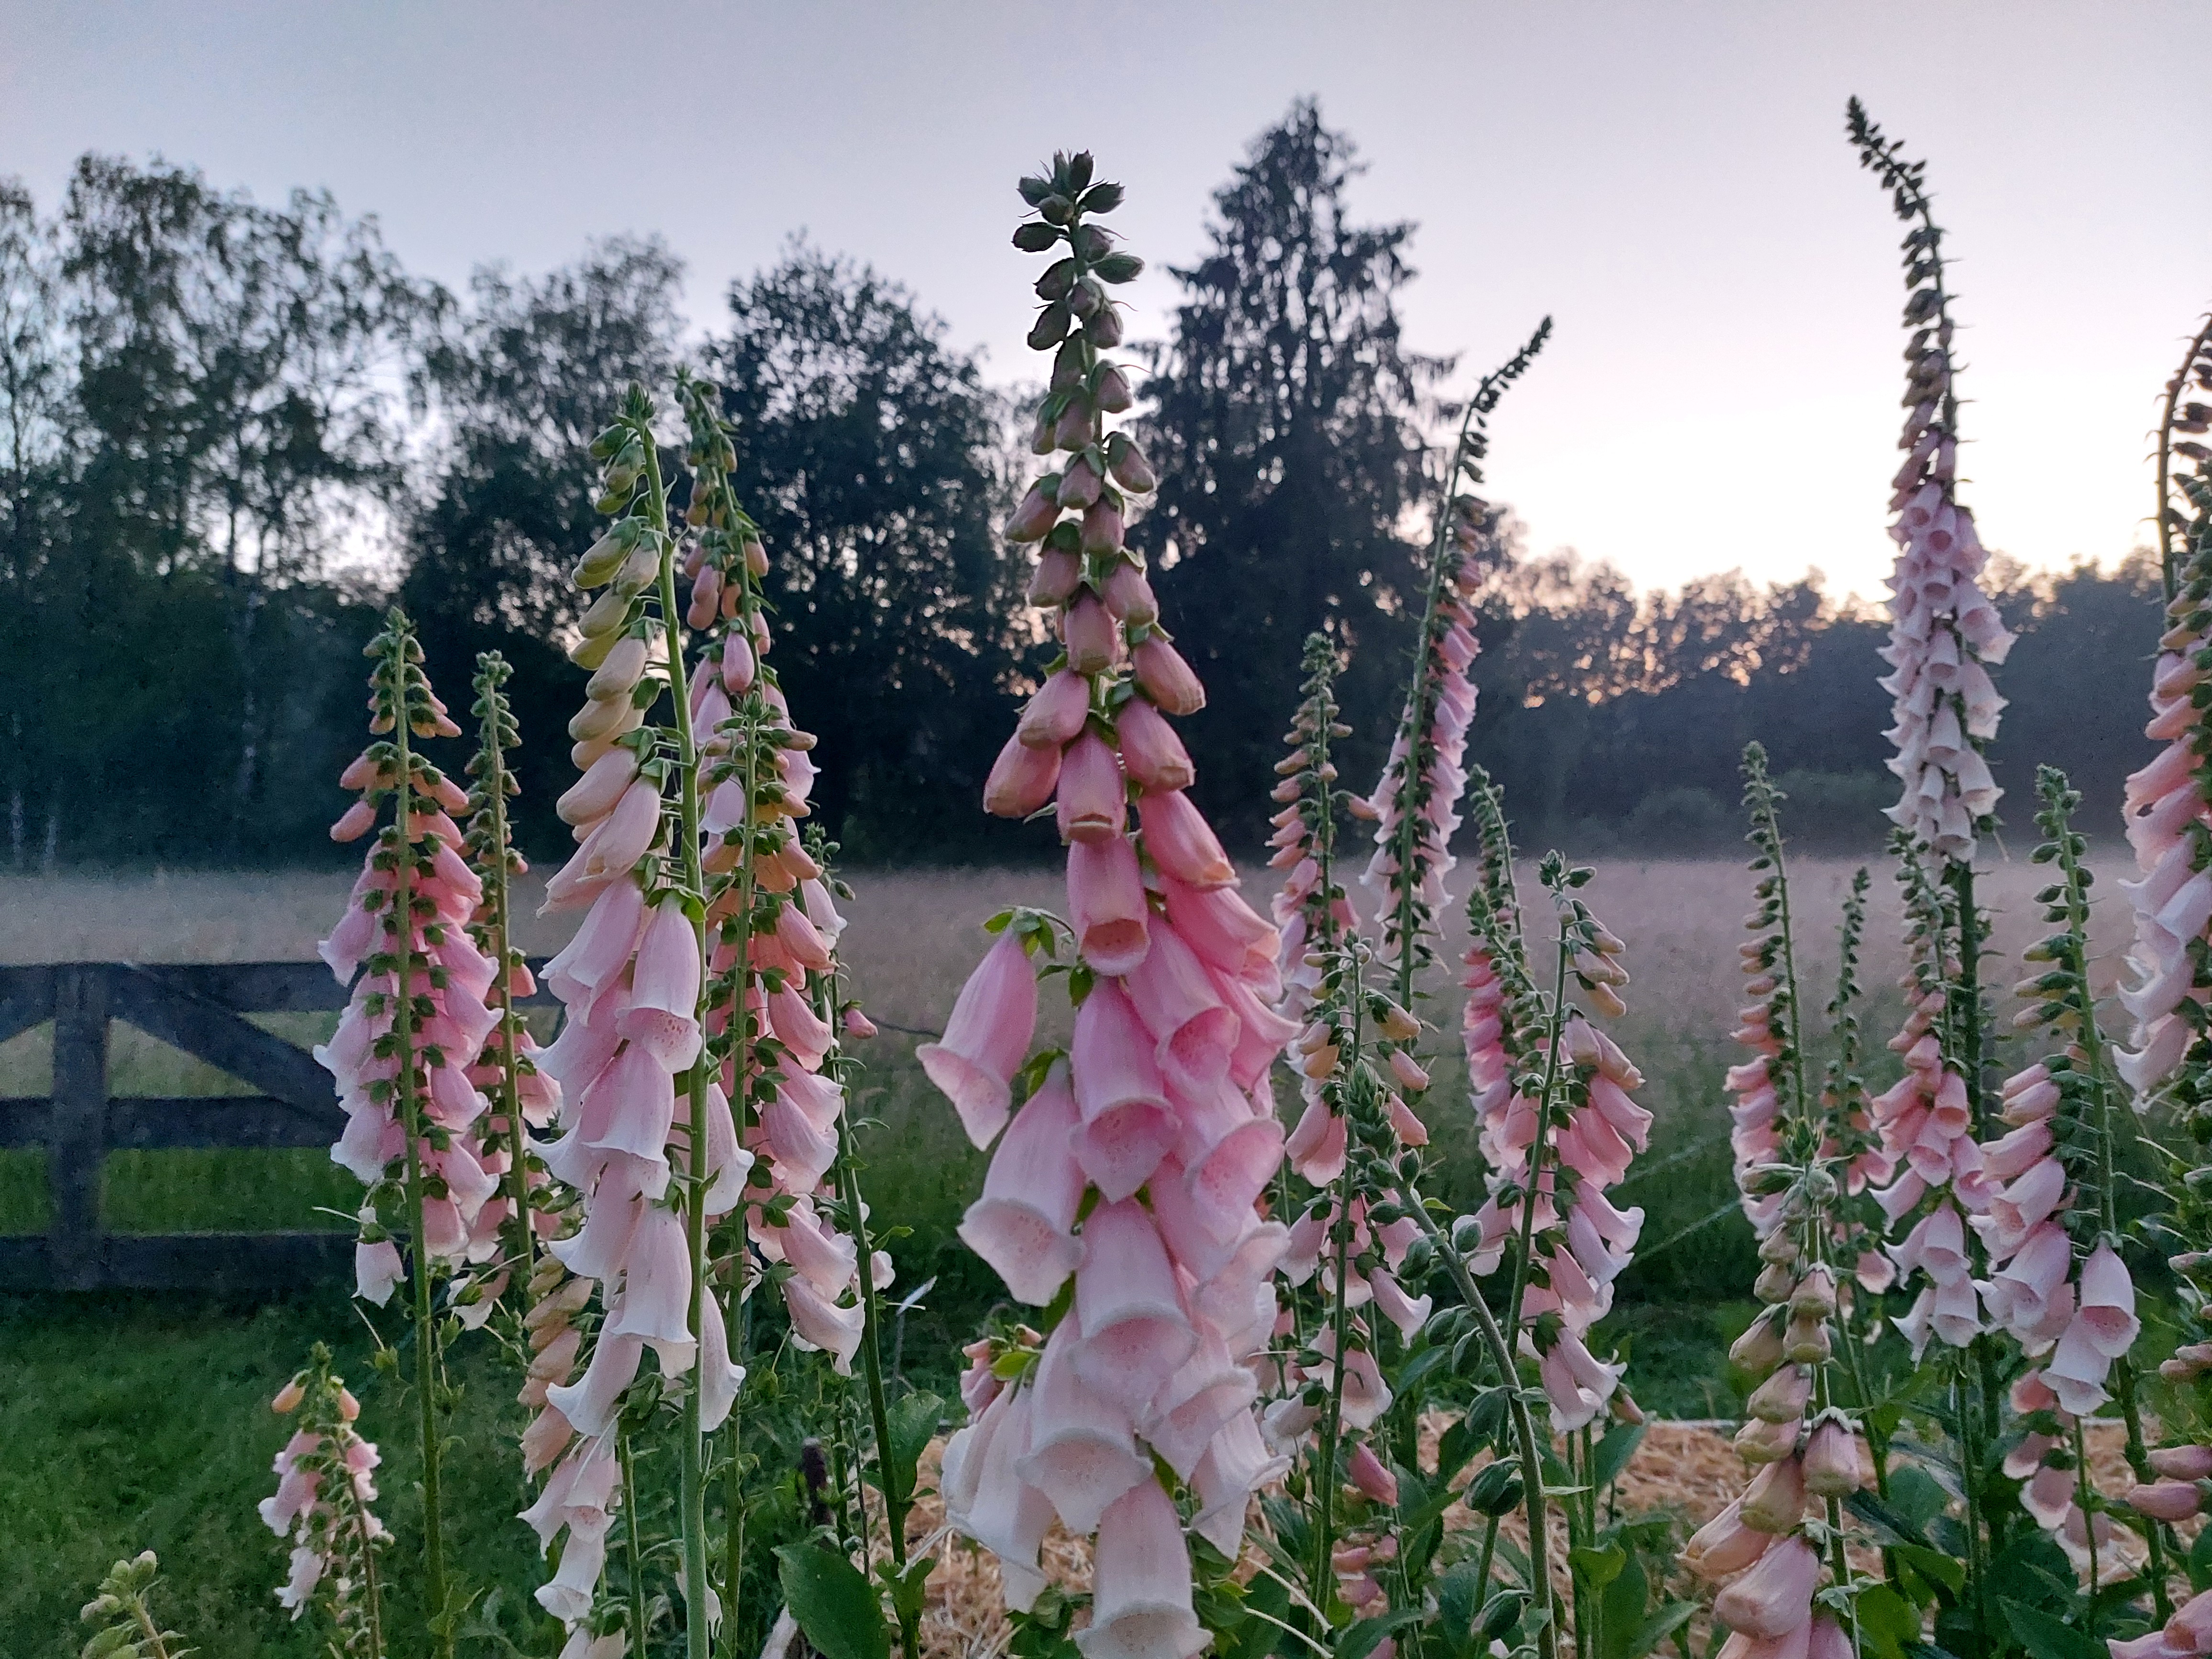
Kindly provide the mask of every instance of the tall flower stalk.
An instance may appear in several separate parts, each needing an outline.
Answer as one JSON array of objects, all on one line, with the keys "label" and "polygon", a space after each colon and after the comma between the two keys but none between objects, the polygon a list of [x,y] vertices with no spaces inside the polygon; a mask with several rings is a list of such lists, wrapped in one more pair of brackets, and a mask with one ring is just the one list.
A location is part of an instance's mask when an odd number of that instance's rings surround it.
[{"label": "tall flower stalk", "polygon": [[[1854,1179],[1849,1121],[1831,1115],[1842,1101],[1816,1100],[1808,1090],[1794,924],[1779,811],[1763,747],[1752,743],[1743,757],[1756,905],[1745,925],[1755,936],[1741,947],[1749,1004],[1741,1012],[1735,1039],[1754,1053],[1729,1079],[1737,1091],[1737,1176],[1764,1265],[1753,1288],[1765,1310],[1731,1349],[1731,1361],[1759,1380],[1735,1445],[1757,1472],[1741,1495],[1692,1538],[1681,1559],[1693,1576],[1720,1584],[1714,1613],[1732,1632],[1729,1646],[1747,1657],[1791,1651],[1859,1652],[1856,1581],[1845,1553],[1843,1500],[1875,1480],[1863,1423],[1843,1406],[1836,1384],[1844,1370],[1836,1350],[1846,1291],[1838,1247],[1849,1238],[1840,1214]],[[1846,933],[1846,973],[1853,949]]]},{"label": "tall flower stalk", "polygon": [[489,1255],[489,1263],[466,1287],[457,1286],[457,1310],[465,1323],[482,1323],[516,1273],[526,1286],[535,1273],[541,1227],[550,1219],[534,1210],[532,1194],[544,1177],[532,1161],[530,1128],[547,1128],[559,1102],[558,1089],[536,1066],[538,1045],[518,1011],[518,1000],[534,993],[535,981],[513,938],[512,882],[529,867],[514,845],[507,804],[520,791],[507,757],[520,743],[520,731],[504,688],[512,671],[500,653],[479,654],[476,680],[478,748],[465,769],[471,780],[465,852],[483,885],[483,896],[470,927],[471,938],[495,969],[488,1002],[498,1016],[469,1078],[489,1103],[484,1133],[486,1170],[501,1177],[501,1193],[479,1211],[470,1254],[472,1261]]},{"label": "tall flower stalk", "polygon": [[2212,423],[2212,407],[2179,400],[2190,380],[2212,390],[2212,323],[2207,323],[2168,386],[2159,436],[2160,533],[2166,596],[2145,735],[2164,745],[2156,758],[2128,778],[2123,811],[2141,878],[2121,884],[2135,912],[2135,945],[2130,959],[2137,981],[2121,997],[2134,1022],[2132,1051],[2116,1056],[2122,1076],[2143,1103],[2168,1085],[2185,1112],[2203,1109],[2212,1071],[2212,1043],[2204,1036],[2206,1007],[2212,1003],[2212,973],[2199,964],[2200,942],[2212,933],[2212,735],[2204,724],[2197,689],[2206,677],[2202,654],[2212,646],[2212,450],[2176,433],[2203,432]]},{"label": "tall flower stalk", "polygon": [[[574,857],[547,884],[547,908],[588,908],[582,926],[546,975],[569,1018],[542,1064],[562,1087],[562,1137],[544,1151],[544,1167],[578,1197],[583,1226],[548,1249],[577,1279],[597,1282],[599,1322],[582,1377],[547,1388],[542,1443],[576,1437],[529,1514],[544,1540],[568,1530],[559,1572],[538,1600],[573,1627],[592,1617],[625,1419],[650,1424],[664,1408],[678,1418],[678,1516],[686,1653],[705,1659],[717,1610],[707,1570],[704,1435],[727,1417],[743,1374],[732,1361],[721,1308],[706,1289],[708,1221],[731,1206],[750,1161],[738,1143],[726,1099],[711,1079],[700,1023],[705,956],[699,764],[677,591],[678,538],[672,526],[650,398],[634,386],[617,422],[592,447],[604,468],[599,507],[615,523],[577,568],[579,586],[603,590],[585,613],[572,657],[592,671],[585,708],[569,722],[581,779],[560,803],[580,842]],[[640,1361],[649,1346],[657,1356],[659,1377],[641,1379]],[[666,724],[647,720],[666,696]]]},{"label": "tall flower stalk", "polygon": [[1479,648],[1473,603],[1485,574],[1480,561],[1494,557],[1498,513],[1470,490],[1484,484],[1481,463],[1487,454],[1487,418],[1510,386],[1528,368],[1549,337],[1553,321],[1547,316],[1511,360],[1484,377],[1466,406],[1443,479],[1429,555],[1423,610],[1407,700],[1383,774],[1366,806],[1376,822],[1376,849],[1360,880],[1378,896],[1380,939],[1400,1006],[1413,1008],[1419,971],[1434,959],[1430,944],[1454,860],[1449,848],[1461,821],[1465,739],[1475,708],[1475,689],[1466,675]]},{"label": "tall flower stalk", "polygon": [[386,1650],[377,1559],[392,1538],[370,1507],[378,1497],[373,1474],[381,1461],[377,1449],[354,1429],[360,1405],[331,1369],[331,1352],[319,1342],[307,1365],[271,1401],[277,1414],[293,1418],[298,1427],[274,1462],[279,1488],[258,1507],[263,1522],[292,1545],[288,1580],[275,1594],[296,1621],[314,1606],[327,1622],[332,1633],[328,1651],[342,1659],[381,1659]]},{"label": "tall flower stalk", "polygon": [[2000,793],[1982,757],[2003,706],[1986,669],[2003,660],[2013,640],[1977,581],[1987,561],[1970,511],[1958,500],[1956,471],[1960,403],[1954,386],[1954,341],[1942,240],[1925,185],[1925,162],[1905,160],[1900,140],[1887,140],[1854,97],[1847,110],[1848,132],[1862,161],[1891,192],[1893,212],[1910,228],[1903,246],[1908,295],[1903,320],[1912,332],[1906,349],[1908,411],[1899,447],[1908,453],[1893,483],[1891,535],[1900,549],[1892,579],[1892,640],[1882,653],[1895,671],[1881,683],[1894,698],[1892,769],[1904,782],[1904,795],[1888,816],[1970,878],[1978,836],[1990,827]]},{"label": "tall flower stalk", "polygon": [[[458,1605],[447,1581],[441,1498],[442,1334],[435,1310],[435,1279],[466,1259],[477,1217],[500,1184],[484,1165],[475,1134],[485,1105],[469,1075],[496,1015],[483,1000],[499,970],[477,947],[466,928],[483,897],[482,882],[460,856],[465,838],[448,814],[469,808],[468,796],[411,746],[415,740],[460,735],[423,673],[422,650],[404,615],[395,609],[369,647],[372,744],[342,775],[341,784],[362,793],[331,832],[343,842],[377,831],[343,919],[319,948],[324,960],[354,990],[335,1034],[314,1055],[335,1079],[348,1124],[331,1156],[368,1184],[356,1252],[356,1295],[381,1306],[404,1279],[411,1291],[424,1516],[423,1582],[430,1628],[439,1651],[451,1653]],[[402,1231],[413,1258],[404,1264],[392,1234]],[[391,819],[379,830],[380,807],[390,800]]]},{"label": "tall flower stalk", "polygon": [[[1227,1571],[1185,1538],[1181,1498],[1197,1538],[1234,1562],[1251,1492],[1279,1468],[1258,1431],[1254,1361],[1270,1344],[1278,1314],[1270,1278],[1287,1233],[1256,1209],[1282,1154],[1267,1075],[1294,1026],[1267,1008],[1256,987],[1276,991],[1275,932],[1237,897],[1236,871],[1186,791],[1193,769],[1169,721],[1202,707],[1203,689],[1160,627],[1158,608],[1121,533],[1128,499],[1154,481],[1132,441],[1103,423],[1131,403],[1126,373],[1104,356],[1121,337],[1109,289],[1141,268],[1096,221],[1123,199],[1084,155],[1063,155],[1019,188],[1036,215],[1014,236],[1024,251],[1052,253],[1030,343],[1054,354],[1051,385],[1033,429],[1036,453],[1066,457],[1017,507],[1009,534],[1040,550],[1030,596],[1046,611],[1060,648],[987,782],[986,809],[1019,818],[1052,805],[1067,853],[1068,918],[1010,911],[993,921],[999,938],[960,995],[942,1040],[919,1053],[977,1146],[997,1143],[981,1196],[962,1224],[962,1237],[1038,1315],[1036,1327],[982,1350],[989,1370],[963,1387],[973,1415],[946,1449],[941,1486],[950,1522],[998,1555],[1009,1607],[1030,1610],[1044,1586],[1037,1548],[1054,1514],[1077,1536],[1096,1534],[1091,1625],[1075,1638],[1091,1659],[1195,1654],[1211,1640],[1194,1596],[1198,1579]],[[1071,1048],[1027,1058],[1036,1012],[1035,953],[1066,936],[1076,950],[1066,982],[1078,1006]]]},{"label": "tall flower stalk", "polygon": [[[2081,1421],[2118,1395],[2130,1462],[2140,1482],[2151,1477],[2129,1350],[2141,1330],[2131,1278],[2122,1260],[2116,1115],[2119,1087],[2097,1020],[2087,940],[2092,875],[2083,863],[2087,845],[2070,821],[2081,798],[2056,768],[2039,769],[2039,825],[2045,836],[2033,857],[2057,878],[2037,896],[2054,930],[2024,953],[2032,975],[2016,988],[2027,1000],[2015,1022],[2025,1030],[2046,1032],[2057,1048],[2003,1084],[2002,1119],[2010,1131],[1982,1149],[1990,1189],[1986,1210],[1973,1218],[1994,1271],[1983,1292],[1991,1322],[2008,1331],[2035,1364],[2013,1382],[2012,1402],[2027,1419],[2027,1433],[2008,1455],[2004,1472],[2026,1482],[2021,1502],[2033,1521],[2057,1536],[2088,1572],[2093,1598],[2109,1565],[2110,1522],[2088,1479]],[[2160,1617],[2167,1611],[2161,1541],[2148,1526],[2152,1588]]]}]

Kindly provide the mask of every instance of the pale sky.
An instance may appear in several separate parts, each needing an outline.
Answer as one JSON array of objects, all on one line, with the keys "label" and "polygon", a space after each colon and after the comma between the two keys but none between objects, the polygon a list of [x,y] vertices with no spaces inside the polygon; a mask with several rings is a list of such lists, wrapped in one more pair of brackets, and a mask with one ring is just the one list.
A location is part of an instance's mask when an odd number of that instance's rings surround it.
[{"label": "pale sky", "polygon": [[2212,293],[2212,223],[2202,165],[2212,150],[2212,8],[2200,0],[1888,0],[1498,3],[859,4],[550,3],[116,3],[0,0],[0,161],[51,206],[77,153],[163,154],[271,200],[295,185],[328,185],[350,213],[374,212],[409,267],[457,285],[486,259],[534,271],[572,258],[592,234],[659,231],[689,263],[694,322],[717,323],[725,284],[768,262],[794,229],[906,282],[1000,381],[1037,374],[1023,343],[1036,262],[1011,249],[1015,176],[1055,147],[1090,147],[1131,194],[1116,222],[1155,269],[1133,288],[1133,337],[1160,332],[1176,289],[1162,268],[1199,252],[1209,199],[1255,133],[1310,92],[1370,163],[1352,197],[1359,217],[1420,221],[1405,314],[1417,349],[1459,354],[1468,384],[1551,312],[1554,343],[1496,417],[1492,489],[1526,520],[1535,551],[1571,545],[1654,586],[1735,566],[1765,581],[1819,568],[1871,597],[1888,564],[1883,507],[1900,412],[1899,227],[1841,135],[1849,93],[1930,162],[1965,325],[1966,490],[1990,544],[2039,565],[2116,556],[2142,538],[2151,497],[2145,451],[2158,392]]}]

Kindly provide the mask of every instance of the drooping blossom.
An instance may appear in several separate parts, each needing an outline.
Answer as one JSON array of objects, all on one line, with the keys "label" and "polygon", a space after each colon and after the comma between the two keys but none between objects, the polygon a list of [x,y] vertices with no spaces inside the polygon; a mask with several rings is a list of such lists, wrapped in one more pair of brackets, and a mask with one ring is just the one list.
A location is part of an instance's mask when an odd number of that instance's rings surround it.
[{"label": "drooping blossom", "polygon": [[[1204,1646],[1180,1514],[1161,1471],[1192,1498],[1200,1534],[1235,1555],[1250,1494],[1283,1467],[1259,1436],[1255,1360],[1269,1345],[1277,1314],[1270,1276],[1287,1235],[1257,1204],[1282,1155],[1267,1075],[1294,1027],[1267,1006],[1279,994],[1274,931],[1237,896],[1237,876],[1186,790],[1191,770],[1167,720],[1196,712],[1204,691],[1158,627],[1158,608],[1121,538],[1126,496],[1148,488],[1152,476],[1125,434],[1104,433],[1101,416],[1126,406],[1126,382],[1098,354],[1119,339],[1119,318],[1104,289],[1137,267],[1088,216],[1119,202],[1118,187],[1090,185],[1090,157],[1060,156],[1051,178],[1023,182],[1032,205],[1054,198],[1076,205],[1023,231],[1024,246],[1066,247],[1032,343],[1057,352],[1036,447],[1065,458],[1018,509],[1010,535],[1042,546],[1031,598],[1048,606],[1062,648],[986,785],[987,810],[1023,817],[1054,803],[1067,854],[1067,919],[1009,912],[930,1068],[979,1146],[997,1141],[984,1191],[961,1229],[1019,1301],[1066,1310],[1042,1338],[989,1355],[988,1375],[962,1389],[972,1416],[947,1446],[941,1484],[950,1523],[998,1555],[1008,1606],[1025,1609],[1043,1587],[1038,1547],[1054,1516],[1079,1536],[1095,1534],[1092,1621],[1075,1639],[1093,1659],[1134,1654],[1186,1659]],[[1018,977],[1064,927],[1085,971],[1066,1055],[1023,1066],[1036,1003]]]},{"label": "drooping blossom", "polygon": [[360,1404],[331,1369],[329,1351],[318,1343],[308,1367],[295,1376],[271,1401],[277,1414],[295,1418],[299,1426],[274,1460],[278,1487],[257,1510],[264,1524],[291,1544],[287,1581],[274,1594],[295,1621],[313,1605],[320,1607],[334,1624],[342,1647],[376,1627],[379,1596],[374,1558],[392,1536],[371,1508],[378,1496],[374,1474],[381,1460],[377,1448],[355,1430]]},{"label": "drooping blossom", "polygon": [[1907,352],[1907,412],[1899,447],[1907,453],[1893,481],[1891,536],[1900,550],[1890,578],[1892,629],[1882,655],[1893,670],[1880,684],[1893,696],[1892,769],[1904,784],[1901,799],[1887,815],[1941,858],[1972,863],[1979,830],[2001,795],[1981,751],[1995,736],[2003,705],[1987,670],[2003,661],[2014,639],[1978,582],[1987,560],[1971,513],[1957,498],[1958,398],[1942,241],[1917,167],[1900,159],[1901,141],[1887,142],[1853,100],[1850,129],[1862,161],[1892,190],[1896,216],[1912,228],[1905,239]]}]

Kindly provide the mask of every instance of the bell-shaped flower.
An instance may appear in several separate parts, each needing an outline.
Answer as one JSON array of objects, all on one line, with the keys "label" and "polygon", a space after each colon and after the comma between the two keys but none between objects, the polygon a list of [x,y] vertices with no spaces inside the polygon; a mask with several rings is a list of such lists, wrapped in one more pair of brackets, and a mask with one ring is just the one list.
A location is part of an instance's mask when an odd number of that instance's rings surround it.
[{"label": "bell-shaped flower", "polygon": [[1010,1080],[1026,1056],[1033,1036],[1037,1008],[1036,979],[1021,938],[1010,927],[1000,935],[961,990],[942,1040],[921,1045],[915,1052],[931,1081],[951,1100],[972,1142],[986,1147],[1006,1121],[1010,1102]]},{"label": "bell-shaped flower", "polygon": [[1812,1613],[1812,1596],[1822,1565],[1818,1553],[1801,1536],[1792,1536],[1776,1544],[1715,1599],[1714,1614],[1735,1632],[1754,1638],[1771,1639],[1783,1637],[1808,1623]]},{"label": "bell-shaped flower", "polygon": [[1037,1091],[1015,1116],[993,1155],[979,1200],[969,1208],[957,1231],[963,1242],[996,1271],[1016,1299],[1038,1306],[1048,1305],[1083,1256],[1083,1249],[1071,1232],[1085,1187],[1084,1173],[1074,1159],[1072,1143],[1080,1124],[1064,1063],[1055,1063]]},{"label": "bell-shaped flower", "polygon": [[1195,1350],[1198,1340],[1178,1293],[1175,1273],[1150,1218],[1141,1206],[1127,1198],[1099,1206],[1083,1224],[1084,1261],[1077,1270],[1074,1313],[1083,1336],[1073,1358],[1076,1375],[1095,1393],[1135,1418],[1146,1411],[1161,1389]]},{"label": "bell-shaped flower", "polygon": [[1137,1449],[1128,1413],[1099,1397],[1076,1376],[1072,1356],[1078,1341],[1072,1321],[1063,1320],[1048,1339],[1033,1379],[1028,1451],[1018,1461],[1018,1478],[1046,1494],[1066,1527],[1079,1535],[1095,1531],[1107,1506],[1152,1474],[1151,1463]]},{"label": "bell-shaped flower", "polygon": [[1101,1520],[1094,1551],[1094,1584],[1091,1623],[1074,1638],[1085,1659],[1194,1659],[1212,1639],[1192,1610],[1192,1577],[1176,1505],[1154,1479],[1139,1482],[1109,1507]]}]

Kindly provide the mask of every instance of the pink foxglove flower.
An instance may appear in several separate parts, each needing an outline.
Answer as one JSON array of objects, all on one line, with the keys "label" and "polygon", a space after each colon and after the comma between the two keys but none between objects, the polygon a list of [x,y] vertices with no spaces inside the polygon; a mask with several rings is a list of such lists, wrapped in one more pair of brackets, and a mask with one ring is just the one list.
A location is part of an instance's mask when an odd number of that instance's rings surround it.
[{"label": "pink foxglove flower", "polygon": [[[941,1484],[950,1523],[998,1555],[1008,1606],[1026,1608],[1044,1585],[1038,1547],[1051,1521],[1096,1539],[1092,1621],[1076,1638],[1091,1659],[1194,1655],[1209,1639],[1192,1609],[1193,1577],[1180,1515],[1155,1471],[1163,1463],[1202,1497],[1196,1528],[1233,1553],[1250,1494],[1283,1468],[1258,1432],[1255,1365],[1271,1342],[1277,1314],[1270,1276],[1288,1235],[1259,1212],[1283,1143],[1265,1079],[1296,1026],[1267,1006],[1282,993],[1276,932],[1237,896],[1237,874],[1188,792],[1195,778],[1170,720],[1203,706],[1203,689],[1158,627],[1158,604],[1121,541],[1125,489],[1150,477],[1123,436],[1104,434],[1106,371],[1091,374],[1105,325],[1086,325],[1061,351],[1080,371],[1042,433],[1070,458],[1030,493],[1011,533],[1044,544],[1031,599],[1048,606],[1064,652],[1033,697],[985,793],[988,811],[1026,815],[1053,803],[1067,852],[1067,919],[1012,911],[924,1064],[980,1146],[997,1139],[984,1188],[960,1231],[1019,1300],[1041,1307],[1073,1292],[1051,1333],[970,1352],[969,1420],[947,1446]],[[1031,954],[1055,950],[1070,937],[1082,969],[1073,1042],[1064,1059],[1025,1069],[1036,1006]],[[1052,234],[1087,249],[1103,231],[1079,222]],[[1104,308],[1085,315],[1112,317],[1095,276],[1076,279]],[[1120,456],[1103,477],[1097,456]]]},{"label": "pink foxglove flower", "polygon": [[355,1431],[360,1405],[330,1369],[330,1352],[318,1344],[311,1364],[283,1389],[271,1404],[279,1415],[295,1416],[300,1425],[274,1460],[278,1489],[258,1504],[258,1515],[273,1533],[292,1543],[286,1582],[275,1595],[295,1621],[313,1604],[324,1607],[344,1640],[366,1632],[373,1617],[367,1591],[374,1553],[388,1544],[392,1536],[370,1508],[379,1495],[373,1474],[381,1462],[378,1449]]}]

